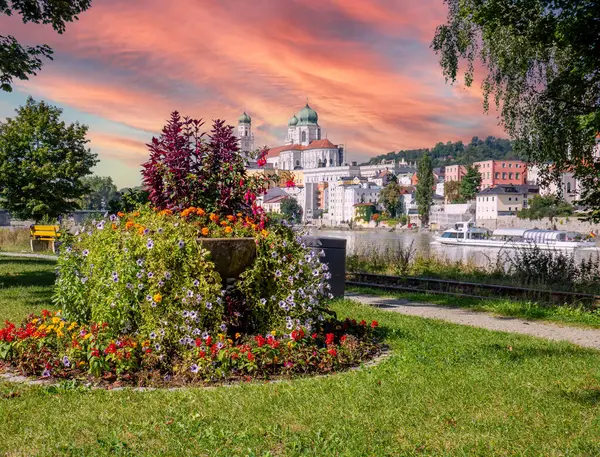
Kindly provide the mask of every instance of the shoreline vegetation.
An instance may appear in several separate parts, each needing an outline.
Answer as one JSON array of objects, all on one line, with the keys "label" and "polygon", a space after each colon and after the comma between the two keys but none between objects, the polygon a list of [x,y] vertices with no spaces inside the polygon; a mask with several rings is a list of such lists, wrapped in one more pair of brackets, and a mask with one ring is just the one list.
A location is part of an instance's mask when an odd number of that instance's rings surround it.
[{"label": "shoreline vegetation", "polygon": [[486,266],[481,266],[472,261],[454,261],[442,256],[434,255],[425,256],[418,253],[412,242],[407,245],[399,241],[396,245],[388,245],[377,248],[369,247],[362,247],[346,258],[346,271],[355,272],[431,278],[490,284],[504,285],[596,294],[600,291],[600,255],[577,261],[572,253],[564,253],[560,251],[547,251],[536,248],[532,249],[521,249],[501,251],[496,259],[490,259]]}]

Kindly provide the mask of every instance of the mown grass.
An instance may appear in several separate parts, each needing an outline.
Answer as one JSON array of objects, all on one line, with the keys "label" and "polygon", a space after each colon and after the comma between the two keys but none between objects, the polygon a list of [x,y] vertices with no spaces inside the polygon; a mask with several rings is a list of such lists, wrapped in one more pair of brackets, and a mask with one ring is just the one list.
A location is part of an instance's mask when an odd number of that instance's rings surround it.
[{"label": "mown grass", "polygon": [[[332,304],[339,316],[378,321],[392,355],[377,366],[357,371],[271,384],[252,383],[229,387],[146,392],[89,390],[68,384],[57,387],[30,387],[0,382],[0,455],[87,456],[415,456],[475,456],[514,455],[525,456],[598,455],[600,451],[600,353],[566,344],[404,316],[341,299]],[[47,283],[52,265],[41,265],[37,271],[26,261],[18,268],[30,270],[18,276],[24,284],[41,272]],[[32,295],[25,293],[20,307],[0,306],[0,319],[8,312],[28,314],[24,301],[32,302]],[[44,286],[49,296],[51,286]]]},{"label": "mown grass", "polygon": [[6,319],[15,321],[19,321],[32,312],[39,312],[44,308],[52,309],[52,288],[55,278],[54,269],[57,261],[18,257],[4,257],[0,255],[0,323]]},{"label": "mown grass", "polygon": [[449,295],[390,291],[380,289],[364,287],[349,287],[346,291],[385,296],[407,300],[413,302],[428,303],[457,308],[466,308],[476,311],[489,312],[504,316],[535,320],[540,320],[570,325],[596,328],[600,328],[600,311],[592,310],[583,306],[571,305],[558,305],[542,304],[530,301],[523,301],[498,298],[484,298],[458,297]]}]

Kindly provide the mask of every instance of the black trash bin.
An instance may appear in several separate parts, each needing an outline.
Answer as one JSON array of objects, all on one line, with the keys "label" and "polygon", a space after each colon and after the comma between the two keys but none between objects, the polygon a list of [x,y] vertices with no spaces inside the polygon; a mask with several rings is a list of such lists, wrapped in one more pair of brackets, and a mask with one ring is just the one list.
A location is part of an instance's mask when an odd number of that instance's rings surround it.
[{"label": "black trash bin", "polygon": [[306,236],[302,238],[307,247],[309,247],[319,251],[323,250],[326,256],[320,257],[321,262],[327,263],[331,274],[329,281],[331,288],[331,292],[334,297],[343,297],[345,289],[345,273],[346,251],[346,239],[341,238],[314,236]]}]

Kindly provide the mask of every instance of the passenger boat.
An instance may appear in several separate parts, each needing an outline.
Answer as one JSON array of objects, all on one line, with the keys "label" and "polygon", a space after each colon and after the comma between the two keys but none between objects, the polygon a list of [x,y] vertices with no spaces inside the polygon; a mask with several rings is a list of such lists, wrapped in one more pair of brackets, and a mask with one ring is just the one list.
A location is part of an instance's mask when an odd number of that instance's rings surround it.
[{"label": "passenger boat", "polygon": [[596,243],[577,232],[553,230],[506,228],[497,229],[492,232],[484,228],[475,227],[472,221],[456,223],[454,228],[444,231],[441,236],[434,238],[438,242],[448,245],[474,246],[494,248],[520,248],[561,249],[596,248]]}]

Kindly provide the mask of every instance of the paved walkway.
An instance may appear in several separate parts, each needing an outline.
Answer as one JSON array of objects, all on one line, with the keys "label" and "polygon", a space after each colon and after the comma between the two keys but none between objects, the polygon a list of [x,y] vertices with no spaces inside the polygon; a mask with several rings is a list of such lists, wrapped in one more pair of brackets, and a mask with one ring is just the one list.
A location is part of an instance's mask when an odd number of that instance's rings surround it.
[{"label": "paved walkway", "polygon": [[17,257],[34,258],[45,259],[56,260],[58,257],[55,255],[44,254],[28,253],[22,253],[10,252],[0,251],[0,257],[4,256],[11,257]]},{"label": "paved walkway", "polygon": [[476,312],[465,309],[447,307],[431,304],[414,302],[404,299],[396,299],[389,297],[349,293],[345,297],[369,305],[408,315],[441,320],[459,324],[499,331],[518,333],[559,341],[567,341],[582,346],[596,349],[600,349],[600,330],[556,325],[556,324],[525,320],[518,318],[497,316],[482,312]]}]

